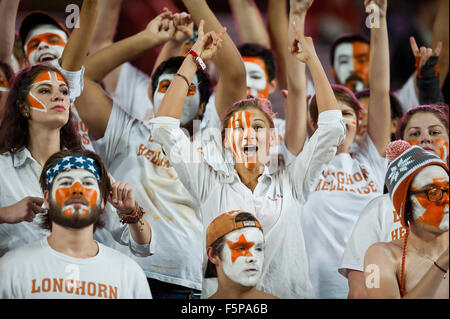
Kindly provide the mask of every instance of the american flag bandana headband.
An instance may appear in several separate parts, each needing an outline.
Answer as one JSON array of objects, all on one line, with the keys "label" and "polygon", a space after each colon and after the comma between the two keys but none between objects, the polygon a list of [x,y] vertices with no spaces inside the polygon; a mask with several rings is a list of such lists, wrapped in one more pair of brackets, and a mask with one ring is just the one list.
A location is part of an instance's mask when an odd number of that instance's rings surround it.
[{"label": "american flag bandana headband", "polygon": [[88,171],[94,175],[98,181],[100,181],[100,177],[97,166],[94,160],[83,155],[76,155],[74,156],[69,156],[65,157],[54,164],[47,170],[46,175],[46,188],[48,189],[56,176],[60,173],[69,171],[73,169],[84,169]]}]

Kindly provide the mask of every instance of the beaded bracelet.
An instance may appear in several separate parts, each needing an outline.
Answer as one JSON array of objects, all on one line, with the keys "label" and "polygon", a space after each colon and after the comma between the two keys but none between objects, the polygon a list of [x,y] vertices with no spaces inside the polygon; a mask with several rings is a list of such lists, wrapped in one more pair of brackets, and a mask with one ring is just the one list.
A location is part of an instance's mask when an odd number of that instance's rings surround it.
[{"label": "beaded bracelet", "polygon": [[132,214],[124,214],[118,213],[119,217],[122,224],[134,224],[140,221],[140,220],[144,214],[144,211],[140,206],[136,204],[135,209]]}]

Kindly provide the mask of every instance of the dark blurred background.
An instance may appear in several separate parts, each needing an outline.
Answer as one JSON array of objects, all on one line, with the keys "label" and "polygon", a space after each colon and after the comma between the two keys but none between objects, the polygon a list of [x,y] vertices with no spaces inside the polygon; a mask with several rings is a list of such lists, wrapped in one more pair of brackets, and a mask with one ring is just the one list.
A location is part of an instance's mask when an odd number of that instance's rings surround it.
[{"label": "dark blurred background", "polygon": [[[388,18],[389,36],[391,55],[391,84],[392,90],[399,89],[414,71],[414,60],[409,43],[409,36],[414,36],[419,46],[424,45],[431,46],[432,27],[436,14],[437,0],[389,0]],[[329,48],[334,39],[343,33],[350,32],[358,32],[368,35],[370,30],[365,27],[366,14],[363,6],[364,0],[316,0],[308,12],[306,24],[306,34],[314,38],[318,53],[325,68],[328,72],[329,60]],[[134,34],[144,29],[150,20],[162,11],[165,6],[173,12],[183,11],[184,7],[181,0],[123,0],[122,7],[116,34],[116,41]],[[18,25],[23,15],[32,10],[43,10],[51,13],[63,22],[66,16],[65,9],[68,4],[76,4],[81,5],[82,0],[22,0],[17,21]],[[223,25],[227,27],[228,32],[237,45],[241,43],[232,17],[228,0],[207,0],[209,5]],[[133,64],[149,75],[160,48],[140,56]],[[266,16],[268,0],[254,0],[264,17]],[[274,105],[278,104],[278,98],[275,98]],[[446,96],[446,90],[447,84],[443,91]]]}]

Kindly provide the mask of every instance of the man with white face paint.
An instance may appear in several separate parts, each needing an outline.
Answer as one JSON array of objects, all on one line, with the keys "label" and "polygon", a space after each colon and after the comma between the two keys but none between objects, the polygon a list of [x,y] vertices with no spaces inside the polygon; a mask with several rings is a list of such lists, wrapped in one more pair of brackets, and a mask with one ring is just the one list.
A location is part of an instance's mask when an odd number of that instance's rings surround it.
[{"label": "man with white face paint", "polygon": [[152,298],[144,273],[137,263],[127,256],[94,240],[94,229],[104,227],[101,218],[107,200],[119,200],[118,208],[119,214],[123,214],[122,220],[131,224],[131,219],[141,219],[142,215],[135,216],[133,189],[129,189],[118,194],[118,190],[112,187],[106,170],[99,156],[89,151],[77,152],[62,151],[55,154],[48,159],[43,168],[40,180],[48,213],[43,219],[41,227],[52,231],[49,236],[9,252],[2,257],[0,263],[0,298],[25,299],[48,298],[95,299]]},{"label": "man with white face paint", "polygon": [[[417,146],[411,146],[408,142],[400,140],[388,144],[387,155],[391,162],[386,177],[386,184],[395,209],[398,213],[402,224],[407,230],[404,238],[385,243],[377,243],[368,248],[365,257],[367,295],[372,298],[449,298],[449,282],[448,278],[449,258],[449,221],[448,217],[449,209],[449,184],[448,167],[446,163],[433,154],[428,152]],[[367,271],[368,267],[373,270],[374,264],[377,268],[377,281],[375,286],[372,271]]]},{"label": "man with white face paint", "polygon": [[264,258],[264,237],[262,228],[258,221],[252,214],[239,210],[225,213],[214,219],[210,224],[206,232],[206,246],[208,258],[209,259],[205,275],[206,278],[218,277],[218,291],[209,299],[272,299],[277,298],[255,288],[260,279]]},{"label": "man with white face paint", "polygon": [[360,91],[369,86],[369,68],[370,46],[369,40],[363,36],[355,34],[353,35],[344,35],[336,40],[332,47],[331,53],[332,63],[331,72],[338,84],[344,85],[353,91],[356,92]]},{"label": "man with white face paint", "polygon": [[55,66],[58,66],[58,61],[61,57],[68,40],[70,33],[64,26],[51,16],[44,12],[36,11],[29,14],[23,19],[19,31],[22,42],[26,60],[31,64],[46,62],[50,63]]}]

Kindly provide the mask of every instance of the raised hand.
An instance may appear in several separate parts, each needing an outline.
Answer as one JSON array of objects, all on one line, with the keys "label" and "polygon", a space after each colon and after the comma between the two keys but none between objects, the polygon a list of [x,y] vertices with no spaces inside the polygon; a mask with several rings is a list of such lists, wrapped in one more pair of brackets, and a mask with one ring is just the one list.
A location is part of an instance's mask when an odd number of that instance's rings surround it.
[{"label": "raised hand", "polygon": [[198,53],[202,59],[207,60],[212,59],[216,54],[222,45],[222,38],[226,31],[225,26],[218,35],[215,31],[211,31],[205,34],[204,31],[204,20],[201,20],[198,29],[198,38],[196,42],[192,48],[192,50]]},{"label": "raised hand", "polygon": [[291,54],[295,57],[300,61],[307,64],[313,59],[318,57],[315,50],[313,41],[311,37],[304,37],[299,30],[295,23],[293,23],[294,30],[295,32],[294,39],[289,48]]},{"label": "raised hand", "polygon": [[181,12],[183,13],[175,13],[173,16],[173,21],[175,29],[175,31],[173,39],[178,42],[183,43],[194,35],[194,23],[192,18],[191,15],[185,12]]},{"label": "raised hand", "polygon": [[171,12],[166,8],[164,8],[163,12],[151,21],[147,26],[145,31],[158,40],[159,43],[162,44],[170,40],[174,35],[176,30],[174,25],[173,16]]},{"label": "raised hand", "polygon": [[422,46],[419,48],[416,42],[414,37],[410,36],[410,43],[412,52],[414,55],[416,62],[416,68],[420,70],[422,67],[428,60],[431,56],[435,56],[439,57],[440,54],[442,49],[442,42],[438,42],[438,43],[435,49],[429,48]]},{"label": "raised hand", "polygon": [[25,221],[32,222],[37,214],[46,212],[41,206],[44,202],[44,198],[34,197],[28,196],[20,201],[13,205],[8,207],[4,207],[1,212],[0,220],[5,223],[12,224],[16,224]]},{"label": "raised hand", "polygon": [[380,18],[384,18],[386,17],[387,7],[387,0],[364,0],[364,4],[366,8],[370,5],[373,4],[377,5],[379,9]]},{"label": "raised hand", "polygon": [[111,191],[108,197],[108,201],[117,209],[118,213],[124,214],[126,215],[131,214],[134,210],[136,205],[135,198],[132,186],[125,182],[113,182]]}]

